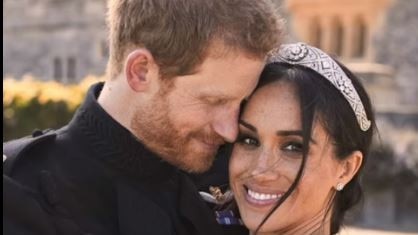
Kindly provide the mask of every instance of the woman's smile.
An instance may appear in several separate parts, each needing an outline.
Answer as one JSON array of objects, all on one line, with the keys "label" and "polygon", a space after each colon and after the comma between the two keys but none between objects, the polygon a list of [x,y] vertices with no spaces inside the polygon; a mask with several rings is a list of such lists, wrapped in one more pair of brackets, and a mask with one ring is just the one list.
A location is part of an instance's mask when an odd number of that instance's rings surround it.
[{"label": "woman's smile", "polygon": [[269,207],[277,203],[277,201],[281,198],[284,193],[283,191],[271,192],[270,193],[271,189],[269,191],[259,190],[256,189],[251,187],[252,186],[243,185],[243,189],[245,197],[247,203],[254,207],[262,208]]}]

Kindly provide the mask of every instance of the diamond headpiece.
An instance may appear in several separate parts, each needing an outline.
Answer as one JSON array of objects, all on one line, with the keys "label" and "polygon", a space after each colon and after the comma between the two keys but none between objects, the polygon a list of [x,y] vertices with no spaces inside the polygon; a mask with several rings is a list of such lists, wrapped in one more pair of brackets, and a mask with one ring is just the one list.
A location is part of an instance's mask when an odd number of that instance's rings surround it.
[{"label": "diamond headpiece", "polygon": [[330,82],[341,92],[352,108],[355,114],[360,127],[362,131],[366,131],[371,127],[371,122],[367,117],[365,110],[360,98],[351,81],[337,63],[328,55],[319,49],[302,43],[295,43],[293,44],[285,44],[269,52],[267,62],[268,64],[278,62],[304,66],[316,71]]}]

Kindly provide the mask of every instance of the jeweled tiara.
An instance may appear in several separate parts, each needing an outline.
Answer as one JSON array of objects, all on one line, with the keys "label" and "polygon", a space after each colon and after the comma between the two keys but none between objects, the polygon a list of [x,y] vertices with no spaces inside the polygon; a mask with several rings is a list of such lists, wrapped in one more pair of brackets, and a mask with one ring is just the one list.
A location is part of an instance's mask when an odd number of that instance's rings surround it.
[{"label": "jeweled tiara", "polygon": [[347,76],[339,65],[328,55],[319,49],[302,43],[296,43],[292,44],[284,44],[280,47],[269,52],[268,56],[267,63],[274,63],[278,62],[304,66],[309,68],[315,71],[332,83],[343,95],[352,108],[355,114],[361,130],[366,131],[370,128],[371,122],[367,117],[365,110],[360,98],[351,81]]}]

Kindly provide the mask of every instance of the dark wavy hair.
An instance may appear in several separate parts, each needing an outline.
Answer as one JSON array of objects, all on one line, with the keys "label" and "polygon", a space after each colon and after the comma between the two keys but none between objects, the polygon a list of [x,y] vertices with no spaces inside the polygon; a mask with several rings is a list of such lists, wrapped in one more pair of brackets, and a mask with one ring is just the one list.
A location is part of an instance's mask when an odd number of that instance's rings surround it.
[{"label": "dark wavy hair", "polygon": [[326,131],[330,136],[334,146],[336,158],[340,160],[344,160],[354,151],[358,150],[362,152],[363,156],[363,161],[360,168],[351,181],[347,183],[342,191],[337,191],[329,204],[328,213],[331,213],[331,225],[330,230],[332,235],[338,233],[344,220],[345,213],[351,208],[362,200],[363,196],[363,191],[360,182],[360,178],[362,170],[366,162],[375,129],[375,120],[370,99],[362,84],[356,76],[340,63],[336,61],[352,82],[363,104],[368,118],[372,123],[370,129],[366,131],[361,130],[354,113],[348,102],[336,87],[333,86],[329,81],[313,70],[299,65],[294,65],[283,63],[274,63],[266,65],[261,75],[260,81],[257,88],[262,87],[276,81],[285,81],[295,86],[300,102],[303,142],[303,156],[299,170],[294,181],[288,190],[267,215],[258,227],[256,233],[272,214],[289,196],[297,186],[303,174],[309,151],[309,142],[312,132],[313,121],[318,121],[322,124]]}]

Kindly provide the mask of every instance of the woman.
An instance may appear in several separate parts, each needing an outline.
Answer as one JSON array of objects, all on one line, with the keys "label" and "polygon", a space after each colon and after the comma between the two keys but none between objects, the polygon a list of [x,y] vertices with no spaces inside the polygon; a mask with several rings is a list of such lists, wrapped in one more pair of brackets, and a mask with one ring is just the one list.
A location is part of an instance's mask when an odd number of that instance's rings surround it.
[{"label": "woman", "polygon": [[372,138],[374,126],[374,118],[369,98],[358,79],[342,65],[320,50],[302,43],[284,45],[270,53],[267,65],[262,74],[258,88],[244,107],[240,120],[240,133],[232,152],[229,169],[230,183],[242,221],[252,234],[334,234],[339,231],[346,211],[358,203],[362,196],[362,190],[358,180],[367,157]]}]

